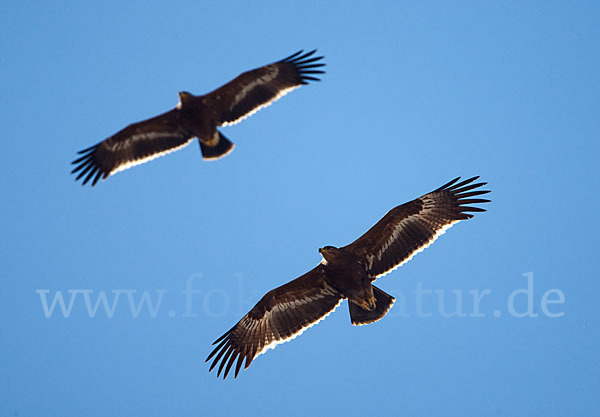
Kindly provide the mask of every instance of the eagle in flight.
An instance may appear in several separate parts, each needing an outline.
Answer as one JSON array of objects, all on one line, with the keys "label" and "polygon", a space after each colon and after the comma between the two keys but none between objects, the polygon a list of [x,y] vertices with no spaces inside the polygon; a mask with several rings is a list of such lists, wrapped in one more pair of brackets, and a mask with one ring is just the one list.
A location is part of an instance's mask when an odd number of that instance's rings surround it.
[{"label": "eagle in flight", "polygon": [[78,153],[82,156],[72,162],[75,166],[71,173],[77,173],[76,181],[83,178],[83,185],[90,181],[93,187],[100,178],[104,179],[118,172],[182,148],[198,137],[203,159],[212,160],[220,158],[230,153],[235,146],[216,128],[235,124],[276,100],[292,90],[311,81],[321,81],[316,75],[324,73],[320,68],[326,65],[320,61],[323,56],[314,56],[315,50],[308,52],[300,51],[280,61],[246,72],[219,88],[205,95],[196,96],[187,92],[179,92],[179,102],[174,109],[153,118],[129,125],[109,138]]},{"label": "eagle in flight", "polygon": [[430,193],[392,209],[384,217],[362,236],[349,245],[338,248],[329,245],[318,250],[324,259],[315,268],[296,279],[267,293],[238,323],[213,343],[215,347],[205,361],[213,359],[209,372],[219,363],[217,378],[223,370],[225,379],[236,360],[235,378],[245,360],[245,370],[257,356],[278,344],[291,340],[330,314],[344,299],[348,299],[350,317],[352,325],[365,325],[382,319],[393,305],[395,298],[371,284],[376,279],[392,271],[411,259],[416,254],[426,248],[455,223],[474,217],[468,212],[482,212],[486,210],[470,205],[489,202],[490,200],[475,197],[490,192],[479,188],[487,183],[473,183],[479,176],[459,182],[459,177]]}]

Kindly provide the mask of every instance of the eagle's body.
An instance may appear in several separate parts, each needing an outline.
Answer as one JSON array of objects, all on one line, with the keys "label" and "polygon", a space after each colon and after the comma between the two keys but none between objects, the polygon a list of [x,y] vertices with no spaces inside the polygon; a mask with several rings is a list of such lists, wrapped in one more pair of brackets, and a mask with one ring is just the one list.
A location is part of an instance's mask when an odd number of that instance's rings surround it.
[{"label": "eagle's body", "polygon": [[330,314],[344,299],[348,299],[349,311],[352,324],[361,325],[372,323],[384,317],[396,299],[372,284],[375,280],[400,266],[429,245],[455,223],[474,217],[467,212],[481,212],[486,210],[468,204],[486,203],[490,200],[473,197],[490,192],[486,190],[472,190],[486,183],[472,183],[477,177],[459,183],[457,178],[434,191],[391,210],[368,231],[351,244],[340,248],[325,246],[319,250],[323,258],[320,264],[304,275],[267,293],[246,316],[215,342],[216,346],[208,357],[207,361],[214,357],[211,370],[219,363],[218,376],[224,370],[224,379],[236,360],[235,377],[239,372],[244,361],[246,369],[255,357],[278,344],[292,339]]},{"label": "eagle's body", "polygon": [[209,144],[214,141],[213,137],[215,136],[217,125],[216,121],[217,117],[215,110],[208,105],[204,97],[200,96],[196,96],[187,92],[179,92],[180,100],[176,108],[178,111],[180,124],[182,128],[189,132],[189,134],[197,138],[202,142]]},{"label": "eagle's body", "polygon": [[325,281],[340,293],[343,298],[347,298],[351,302],[367,310],[372,309],[375,305],[375,299],[373,295],[373,291],[372,280],[362,262],[360,257],[353,253],[342,248],[336,248],[331,246],[327,246],[319,250],[324,260],[320,265]]},{"label": "eagle's body", "polygon": [[282,60],[244,73],[230,82],[207,94],[198,96],[185,92],[179,92],[179,102],[175,108],[160,115],[128,126],[100,143],[79,152],[81,156],[73,162],[76,166],[71,173],[78,173],[77,179],[83,178],[83,185],[90,181],[94,186],[100,178],[105,179],[109,176],[123,170],[177,150],[191,143],[194,138],[198,139],[204,159],[211,160],[220,158],[230,153],[235,146],[216,128],[235,124],[278,99],[290,91],[312,81],[319,81],[314,75],[324,73],[318,68],[325,65],[319,61],[324,57],[313,57],[315,50],[304,54],[300,51]]}]

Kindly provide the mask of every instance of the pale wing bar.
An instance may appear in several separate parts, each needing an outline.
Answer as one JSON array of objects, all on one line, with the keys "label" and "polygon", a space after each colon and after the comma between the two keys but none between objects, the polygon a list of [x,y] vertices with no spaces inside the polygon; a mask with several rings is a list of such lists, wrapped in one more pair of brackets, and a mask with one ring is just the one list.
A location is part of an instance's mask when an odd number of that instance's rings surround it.
[{"label": "pale wing bar", "polygon": [[268,106],[291,91],[311,81],[321,81],[315,76],[325,72],[317,68],[323,67],[325,63],[319,62],[324,56],[313,57],[315,50],[305,53],[302,50],[278,62],[242,74],[229,83],[206,96],[208,101],[218,104],[221,109],[221,113],[219,117],[219,126],[226,126],[236,124],[261,109]]},{"label": "pale wing bar", "polygon": [[75,167],[70,173],[78,173],[76,180],[83,178],[82,186],[91,180],[91,185],[94,186],[100,178],[105,179],[109,176],[136,165],[144,163],[161,156],[175,151],[189,144],[193,138],[178,128],[172,111],[151,119],[130,125],[109,138],[91,147],[78,152],[81,156],[72,162]]},{"label": "pale wing bar", "polygon": [[293,339],[323,319],[337,308],[343,299],[341,294],[324,282],[322,287],[305,290],[302,294],[284,293],[272,301],[272,305],[263,310],[264,304],[269,302],[269,293],[245,316],[231,329],[213,343],[216,347],[207,358],[207,362],[214,357],[209,372],[220,362],[217,377],[224,370],[223,378],[226,378],[236,359],[235,378],[237,376],[245,359],[245,370],[249,367],[254,358],[280,344]]},{"label": "pale wing bar", "polygon": [[363,256],[366,268],[374,279],[382,276],[394,270],[408,261],[415,255],[426,248],[456,222],[473,217],[469,212],[481,212],[485,209],[468,205],[490,202],[486,199],[470,198],[490,192],[486,190],[479,190],[471,191],[487,183],[473,183],[478,177],[474,177],[461,182],[457,178],[432,192],[410,202],[394,208],[376,225],[349,247]]}]

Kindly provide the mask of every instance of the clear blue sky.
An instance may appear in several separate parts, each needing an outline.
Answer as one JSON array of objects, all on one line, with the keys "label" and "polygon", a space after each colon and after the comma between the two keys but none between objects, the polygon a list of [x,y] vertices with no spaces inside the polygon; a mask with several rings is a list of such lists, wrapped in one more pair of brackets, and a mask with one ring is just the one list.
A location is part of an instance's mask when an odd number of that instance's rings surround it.
[{"label": "clear blue sky", "polygon": [[[597,252],[598,164],[600,121],[600,6],[597,2],[518,1],[498,2],[282,2],[278,1],[84,2],[2,2],[0,13],[1,200],[0,416],[251,416],[364,415],[449,416],[591,416],[600,414],[599,263]],[[359,236],[391,208],[426,193],[457,176],[481,175],[493,192],[487,212],[459,224],[413,260],[377,283],[400,300],[385,319],[371,326],[351,327],[346,304],[300,337],[261,356],[236,380],[219,381],[204,362],[214,340],[238,321],[265,292],[304,273],[320,262],[319,246],[347,244]],[[245,71],[279,59],[301,49],[317,48],[326,56],[327,72],[321,83],[301,88],[238,125],[222,130],[237,146],[232,154],[214,163],[203,162],[197,145],[119,174],[93,188],[81,187],[68,172],[75,154],[128,124],[173,108],[180,90],[205,93]],[[104,293],[112,314],[100,304],[93,318],[88,311]],[[65,299],[66,314],[51,304],[58,294]],[[155,309],[139,307],[145,293]],[[479,311],[474,311],[473,295],[481,296]],[[446,317],[456,309],[458,296],[462,314]]]}]

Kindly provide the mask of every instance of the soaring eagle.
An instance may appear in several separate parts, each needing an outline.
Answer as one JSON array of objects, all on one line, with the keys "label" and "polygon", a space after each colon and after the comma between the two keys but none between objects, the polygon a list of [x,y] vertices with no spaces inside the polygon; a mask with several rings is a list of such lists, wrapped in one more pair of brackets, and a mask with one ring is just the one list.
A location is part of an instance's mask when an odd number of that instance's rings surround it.
[{"label": "soaring eagle", "polygon": [[207,362],[214,357],[209,372],[220,362],[217,378],[224,369],[224,380],[236,360],[235,378],[239,372],[244,361],[246,370],[256,356],[277,345],[292,339],[330,314],[344,299],[348,299],[350,317],[352,325],[364,325],[381,320],[393,305],[395,298],[374,286],[372,282],[410,260],[413,256],[427,247],[456,222],[474,217],[467,212],[484,212],[482,208],[470,206],[471,204],[486,203],[490,200],[475,197],[490,192],[479,188],[487,183],[474,183],[478,176],[461,182],[459,177],[430,193],[390,210],[384,217],[362,236],[352,243],[344,247],[326,246],[318,250],[324,259],[315,268],[298,278],[269,292],[233,327],[213,343],[216,347],[207,358]]},{"label": "soaring eagle", "polygon": [[83,178],[84,185],[91,180],[93,187],[100,178],[104,179],[118,172],[177,150],[189,144],[197,136],[203,158],[209,160],[218,159],[230,153],[235,146],[216,128],[235,124],[276,100],[292,90],[311,81],[321,81],[315,76],[325,72],[318,68],[326,65],[320,61],[323,56],[314,56],[315,50],[306,53],[300,51],[280,61],[246,72],[219,88],[205,95],[196,96],[187,92],[179,92],[179,102],[174,109],[153,118],[129,125],[109,138],[91,147],[78,152],[81,156],[71,163],[77,165],[71,173],[78,173],[76,180]]}]

